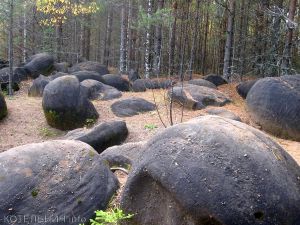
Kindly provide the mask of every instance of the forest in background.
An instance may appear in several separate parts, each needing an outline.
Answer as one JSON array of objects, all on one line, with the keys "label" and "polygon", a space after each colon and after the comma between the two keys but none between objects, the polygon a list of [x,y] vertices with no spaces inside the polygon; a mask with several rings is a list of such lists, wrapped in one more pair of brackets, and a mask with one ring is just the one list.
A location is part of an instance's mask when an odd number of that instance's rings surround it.
[{"label": "forest in background", "polygon": [[108,0],[9,0],[5,0],[0,2],[0,58],[13,62],[16,67],[25,62],[31,55],[41,52],[49,52],[56,56],[58,61],[66,61],[72,64],[85,60],[98,61],[110,67],[118,68],[120,73],[125,74],[132,69],[137,70],[146,77],[157,76],[168,76],[177,75],[190,78],[194,74],[204,74],[213,73],[220,74],[229,80],[238,80],[247,75],[263,77],[297,73],[300,68],[299,45],[299,10],[297,0]]}]

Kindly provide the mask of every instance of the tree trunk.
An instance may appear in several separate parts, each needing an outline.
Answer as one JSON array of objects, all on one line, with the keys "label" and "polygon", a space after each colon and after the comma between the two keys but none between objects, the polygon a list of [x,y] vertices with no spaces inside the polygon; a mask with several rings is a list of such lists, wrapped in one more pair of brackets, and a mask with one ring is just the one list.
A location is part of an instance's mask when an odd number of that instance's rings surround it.
[{"label": "tree trunk", "polygon": [[207,11],[206,14],[205,32],[203,33],[205,33],[204,40],[202,55],[202,74],[203,76],[206,72],[206,63],[207,55],[206,57],[207,53],[207,43],[209,28],[209,22],[210,24],[209,17],[209,11]]},{"label": "tree trunk", "polygon": [[90,59],[90,54],[91,30],[91,15],[86,15],[84,21],[82,35],[83,35],[82,40],[82,56],[88,60]]},{"label": "tree trunk", "polygon": [[23,62],[25,63],[27,59],[27,3],[25,0],[23,4],[23,8],[24,6],[23,11],[24,9],[23,16]]},{"label": "tree trunk", "polygon": [[192,45],[190,54],[189,69],[189,79],[191,80],[193,77],[193,68],[195,55],[196,45],[196,41],[198,32],[197,27],[198,29],[199,18],[200,4],[200,0],[197,0],[196,12],[196,16],[195,21],[193,34]]},{"label": "tree trunk", "polygon": [[133,45],[132,34],[133,34],[131,26],[132,26],[133,14],[133,0],[128,0],[128,23],[127,30],[128,28],[127,36],[128,44],[127,42],[128,49],[127,66],[127,71],[130,71],[132,68],[132,59]]},{"label": "tree trunk", "polygon": [[[162,25],[161,23],[155,26],[155,50],[154,67],[155,75],[158,76],[160,75],[161,70],[161,66],[162,48]],[[160,10],[163,9],[164,5],[164,0],[159,0],[158,3],[158,8],[156,9]]]},{"label": "tree trunk", "polygon": [[227,33],[225,51],[224,60],[223,75],[225,79],[229,81],[231,74],[232,59],[234,31],[234,27],[235,7],[235,0],[229,0],[228,3],[228,9],[229,13],[228,14]]},{"label": "tree trunk", "polygon": [[113,7],[110,6],[108,10],[108,13],[106,27],[105,45],[104,48],[104,64],[109,67],[110,61],[109,57],[110,59],[111,42],[112,32],[113,14]]},{"label": "tree trunk", "polygon": [[13,34],[14,12],[14,0],[10,0],[9,7],[9,87],[8,92],[9,90],[9,95],[12,96],[13,94],[13,63],[14,59],[13,50],[13,41],[14,37]]},{"label": "tree trunk", "polygon": [[127,17],[126,12],[126,5],[124,1],[121,7],[121,32],[120,49],[120,64],[119,71],[121,74],[126,73],[126,65],[127,51],[126,53],[127,45],[126,47],[127,39],[127,34],[126,21]]},{"label": "tree trunk", "polygon": [[57,60],[58,62],[61,61],[62,52],[63,40],[62,33],[63,35],[62,21],[58,21],[60,22],[56,25],[56,48]]},{"label": "tree trunk", "polygon": [[169,77],[171,77],[174,73],[174,64],[175,46],[176,37],[177,19],[177,2],[176,0],[173,4],[173,18],[174,20],[171,26],[169,38]]},{"label": "tree trunk", "polygon": [[295,12],[296,10],[297,0],[290,0],[289,10],[289,14],[288,18],[289,20],[287,23],[287,27],[288,29],[286,37],[285,46],[283,53],[283,59],[281,71],[282,75],[285,75],[290,73],[291,71],[291,63],[292,57],[291,52],[292,54],[293,35],[294,30],[296,26],[294,23]]},{"label": "tree trunk", "polygon": [[152,14],[152,0],[148,0],[147,16],[148,20],[146,30],[145,50],[145,78],[149,78],[150,77],[151,69],[151,42],[150,37],[151,39],[151,28],[150,21]]}]

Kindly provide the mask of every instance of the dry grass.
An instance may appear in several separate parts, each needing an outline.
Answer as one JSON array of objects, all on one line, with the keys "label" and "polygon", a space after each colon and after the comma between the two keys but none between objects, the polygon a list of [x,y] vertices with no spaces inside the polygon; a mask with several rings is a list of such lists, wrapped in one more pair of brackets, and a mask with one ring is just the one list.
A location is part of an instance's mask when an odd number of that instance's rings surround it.
[{"label": "dry grass", "polygon": [[[6,98],[9,114],[7,118],[0,122],[0,152],[16,146],[61,138],[65,133],[52,128],[47,124],[42,111],[42,98],[29,98],[26,93],[31,82],[26,82],[21,86],[21,90],[12,98]],[[95,101],[93,102],[100,115],[98,123],[114,120],[122,120],[126,121],[130,133],[126,142],[137,142],[147,140],[160,131],[164,129],[164,125],[162,124],[156,111],[142,114],[133,117],[123,118],[119,118],[112,113],[110,107],[112,103],[121,99],[117,99],[110,101]],[[123,93],[122,99],[130,97],[138,97],[143,98],[149,101],[157,103],[160,116],[166,125],[170,127],[170,122],[168,106],[168,102],[166,96],[166,91],[162,90],[152,90],[142,93]],[[247,112],[245,105],[245,101],[239,96],[235,90],[235,84],[219,86],[219,90],[228,95],[234,101],[224,107],[241,117],[242,121],[258,128],[251,120]],[[173,114],[174,116],[174,124],[179,123],[204,114],[203,110],[197,111],[184,110],[182,115],[180,106],[175,105]],[[288,151],[296,160],[300,165],[300,143],[281,139],[273,137],[276,141]],[[154,125],[155,129],[146,129],[145,125]]]}]

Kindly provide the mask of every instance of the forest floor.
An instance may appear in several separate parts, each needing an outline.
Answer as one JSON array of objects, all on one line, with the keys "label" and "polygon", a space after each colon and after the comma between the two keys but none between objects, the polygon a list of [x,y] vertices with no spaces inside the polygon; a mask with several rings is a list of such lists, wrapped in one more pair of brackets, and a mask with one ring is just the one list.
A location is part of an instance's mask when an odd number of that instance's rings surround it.
[{"label": "forest floor", "polygon": [[[15,93],[14,97],[6,97],[8,108],[8,115],[0,124],[0,153],[10,148],[30,143],[33,143],[62,138],[66,133],[52,128],[47,125],[42,108],[42,99],[28,97],[27,92],[30,85],[31,81],[23,83],[20,91]],[[132,93],[134,92],[123,93],[122,99],[130,97],[140,97],[152,102],[157,102],[159,113],[156,111],[135,116],[134,117],[120,118],[114,115],[110,109],[111,104],[119,99],[108,101],[92,101],[100,114],[97,123],[105,122],[113,120],[122,120],[126,121],[129,132],[129,136],[125,142],[133,142],[146,141],[158,132],[165,128],[159,119],[159,115],[167,126],[170,126],[169,111],[167,105],[166,94],[165,90],[152,90],[142,93]],[[219,86],[219,90],[231,97],[233,102],[223,107],[229,110],[240,116],[243,122],[257,128],[260,128],[252,122],[248,114],[245,105],[245,101],[235,92],[235,84]],[[281,139],[271,136],[274,140],[282,146],[297,162],[300,166],[300,143]],[[182,114],[181,107],[175,106],[173,111],[174,119],[174,124],[179,123],[204,114],[204,110],[196,111],[192,111],[184,109]]]}]

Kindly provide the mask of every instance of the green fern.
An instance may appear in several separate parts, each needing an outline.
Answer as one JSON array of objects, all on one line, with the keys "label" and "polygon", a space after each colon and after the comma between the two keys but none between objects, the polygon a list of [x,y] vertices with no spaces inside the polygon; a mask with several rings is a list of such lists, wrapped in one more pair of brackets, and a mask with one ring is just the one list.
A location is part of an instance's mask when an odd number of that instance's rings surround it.
[{"label": "green fern", "polygon": [[[117,208],[107,212],[105,211],[99,210],[95,212],[96,214],[96,218],[90,220],[91,225],[118,225],[118,223],[122,220],[126,220],[131,218],[135,215],[131,214],[127,214],[127,216],[123,211],[123,210]],[[84,224],[79,224],[82,225]]]}]

